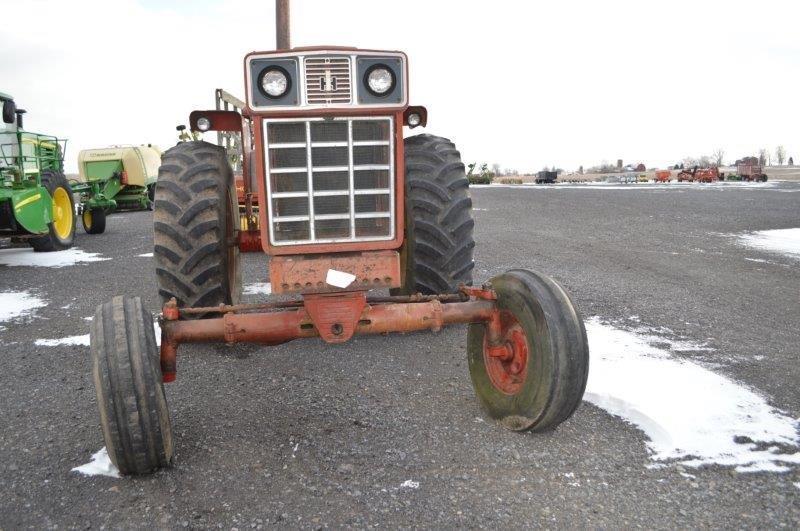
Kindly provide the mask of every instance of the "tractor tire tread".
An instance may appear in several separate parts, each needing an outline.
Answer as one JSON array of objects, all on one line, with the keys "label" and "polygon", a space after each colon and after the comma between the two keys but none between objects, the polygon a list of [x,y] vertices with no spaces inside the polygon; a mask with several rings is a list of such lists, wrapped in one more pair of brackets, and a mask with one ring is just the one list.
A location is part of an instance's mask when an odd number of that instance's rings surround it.
[{"label": "tractor tire tread", "polygon": [[[180,306],[231,304],[238,302],[240,288],[237,251],[233,263],[229,263],[227,209],[231,208],[234,216],[238,216],[238,207],[234,204],[227,206],[228,201],[235,202],[232,173],[224,148],[206,142],[191,141],[180,143],[164,153],[157,183],[154,219],[154,252],[159,291],[164,303],[174,296]],[[237,268],[232,286],[228,274],[229,268]],[[238,220],[234,218],[232,230],[238,230]]]},{"label": "tractor tire tread", "polygon": [[472,204],[464,167],[459,152],[449,139],[423,134],[406,138],[404,142],[406,177],[406,228],[404,286],[394,293],[451,293],[457,291],[460,284],[472,285],[474,241],[472,231],[474,225],[471,214]]}]

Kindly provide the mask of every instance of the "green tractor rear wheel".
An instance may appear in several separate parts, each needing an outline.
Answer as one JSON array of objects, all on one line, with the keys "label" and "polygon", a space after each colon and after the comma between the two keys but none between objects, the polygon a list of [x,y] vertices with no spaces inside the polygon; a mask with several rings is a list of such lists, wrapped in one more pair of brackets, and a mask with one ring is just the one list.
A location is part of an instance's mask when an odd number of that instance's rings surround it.
[{"label": "green tractor rear wheel", "polygon": [[73,246],[75,234],[75,210],[73,194],[69,184],[63,173],[55,171],[43,171],[41,177],[41,185],[47,189],[52,201],[52,221],[49,225],[49,234],[28,239],[35,252],[48,252],[64,250]]},{"label": "green tractor rear wheel", "polygon": [[589,365],[589,352],[587,338],[582,319],[565,290],[551,278],[535,272],[521,269],[509,271],[492,279],[491,284],[497,295],[497,305],[500,310],[502,349],[489,349],[485,323],[469,325],[467,348],[469,369],[475,392],[482,407],[490,417],[509,429],[519,431],[544,431],[552,429],[571,416],[581,402],[587,381]]},{"label": "green tractor rear wheel", "polygon": [[82,224],[87,234],[101,234],[105,231],[106,225],[106,213],[104,209],[100,208],[94,208],[96,209],[85,210],[82,214]]}]

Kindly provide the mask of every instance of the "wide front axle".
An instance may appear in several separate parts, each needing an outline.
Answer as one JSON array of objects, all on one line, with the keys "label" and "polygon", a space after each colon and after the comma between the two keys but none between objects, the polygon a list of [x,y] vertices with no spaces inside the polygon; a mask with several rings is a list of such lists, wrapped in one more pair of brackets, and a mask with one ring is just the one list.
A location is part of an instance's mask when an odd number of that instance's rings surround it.
[{"label": "wide front axle", "polygon": [[[221,342],[232,344],[242,342],[276,345],[300,338],[319,337],[330,344],[348,341],[355,334],[375,334],[426,330],[439,331],[443,326],[451,324],[487,323],[487,346],[493,354],[499,357],[508,357],[509,353],[502,335],[495,293],[490,289],[463,287],[458,294],[428,296],[420,295],[388,297],[368,297],[364,291],[304,295],[302,299],[262,304],[222,305],[217,307],[195,308],[178,308],[175,298],[164,305],[160,321],[161,331],[160,357],[163,382],[173,382],[176,377],[177,350],[180,343]],[[215,313],[221,317],[198,319],[191,318]]]}]

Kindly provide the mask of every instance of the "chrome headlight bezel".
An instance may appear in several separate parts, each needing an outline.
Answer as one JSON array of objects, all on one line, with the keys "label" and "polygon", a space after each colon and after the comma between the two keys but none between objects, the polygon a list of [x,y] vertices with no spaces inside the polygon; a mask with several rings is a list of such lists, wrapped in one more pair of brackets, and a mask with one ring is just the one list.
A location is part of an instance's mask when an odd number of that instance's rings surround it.
[{"label": "chrome headlight bezel", "polygon": [[[393,92],[397,82],[397,75],[391,67],[383,63],[376,63],[368,68],[364,75],[363,84],[370,94],[377,97],[384,97]],[[376,78],[375,76],[383,74],[388,75],[389,83],[382,90],[373,86],[373,82]]]},{"label": "chrome headlight bezel", "polygon": [[[276,65],[272,65],[265,68],[259,73],[257,81],[257,87],[263,96],[275,100],[279,99],[288,94],[292,87],[292,81],[291,76],[287,70],[280,66]],[[272,74],[276,74],[282,77],[284,85],[282,91],[273,93],[266,87],[267,77]]]}]

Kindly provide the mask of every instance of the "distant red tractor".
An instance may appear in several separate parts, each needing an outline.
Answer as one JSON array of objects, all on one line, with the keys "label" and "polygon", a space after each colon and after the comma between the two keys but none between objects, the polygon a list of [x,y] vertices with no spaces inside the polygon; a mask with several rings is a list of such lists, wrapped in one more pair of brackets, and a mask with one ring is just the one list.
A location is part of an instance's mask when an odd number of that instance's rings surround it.
[{"label": "distant red tractor", "polygon": [[697,166],[692,167],[694,168],[681,170],[676,177],[679,182],[687,181],[692,182],[694,181],[706,183],[714,182],[722,180],[723,173],[721,175],[717,167],[705,168],[700,168]]},{"label": "distant red tractor", "polygon": [[[510,430],[548,431],[569,418],[581,402],[588,376],[589,350],[583,322],[565,289],[546,275],[517,268],[496,276],[480,288],[472,287],[474,238],[469,185],[459,151],[449,139],[426,134],[404,137],[404,129],[427,125],[427,109],[409,105],[408,61],[405,53],[329,46],[291,49],[289,43],[287,0],[277,0],[278,51],[250,52],[244,59],[245,95],[241,111],[220,109],[191,112],[191,131],[232,133],[239,139],[243,152],[241,190],[237,195],[230,153],[222,146],[196,140],[183,142],[164,153],[156,190],[154,221],[154,251],[158,291],[162,299],[161,346],[157,347],[152,318],[139,297],[117,297],[98,307],[90,328],[93,369],[102,430],[109,456],[123,474],[144,474],[170,464],[173,452],[171,422],[162,383],[175,381],[179,345],[192,342],[248,342],[275,345],[301,338],[319,338],[330,344],[344,343],[357,334],[438,330],[449,324],[467,324],[466,356],[474,390],[486,414]],[[280,299],[241,305],[240,250],[251,246],[253,237],[270,258],[268,266],[272,289]],[[430,388],[429,395],[445,393],[445,388]],[[249,219],[242,225],[240,201]]]}]

